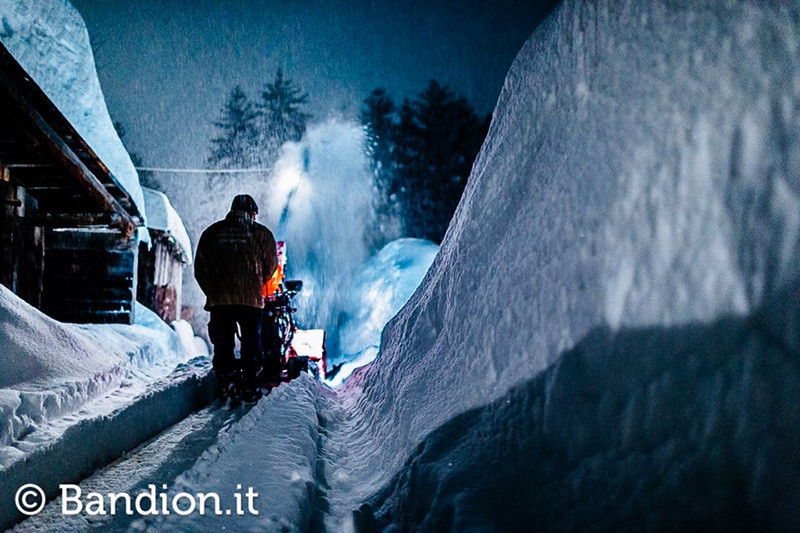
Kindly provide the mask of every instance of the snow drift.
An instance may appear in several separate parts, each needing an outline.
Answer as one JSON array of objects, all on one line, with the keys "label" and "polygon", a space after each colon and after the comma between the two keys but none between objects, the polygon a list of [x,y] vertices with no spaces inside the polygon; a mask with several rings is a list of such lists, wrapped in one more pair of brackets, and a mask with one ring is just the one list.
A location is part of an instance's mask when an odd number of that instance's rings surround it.
[{"label": "snow drift", "polygon": [[5,287],[0,286],[0,473],[13,462],[56,438],[65,428],[81,419],[119,406],[144,390],[148,384],[168,374],[179,364],[194,354],[184,350],[179,336],[152,312],[142,306],[136,308],[137,325],[86,325],[64,324],[51,319],[20,299]]},{"label": "snow drift", "polygon": [[566,0],[543,24],[521,50],[508,76],[489,133],[439,253],[421,287],[385,330],[378,361],[346,384],[344,401],[355,413],[337,439],[349,443],[332,487],[336,520],[365,501],[370,503],[351,517],[358,528],[399,525],[404,529],[619,529],[726,526],[725,513],[750,520],[741,526],[799,527],[800,517],[789,503],[800,496],[798,356],[798,238],[800,234],[800,8],[797,2],[774,4],[728,1],[704,8],[690,4]]},{"label": "snow drift", "polygon": [[[211,364],[207,357],[188,358],[206,350],[196,344],[188,323],[175,322],[184,332],[178,334],[150,310],[139,304],[136,309],[136,325],[79,325],[56,322],[20,299],[0,284],[0,487],[10,495],[25,483],[37,483],[50,496],[58,492],[59,483],[78,481],[94,469],[113,460],[211,400],[213,393],[213,383],[209,376]],[[9,526],[22,517],[10,498],[0,501],[0,528]]]}]

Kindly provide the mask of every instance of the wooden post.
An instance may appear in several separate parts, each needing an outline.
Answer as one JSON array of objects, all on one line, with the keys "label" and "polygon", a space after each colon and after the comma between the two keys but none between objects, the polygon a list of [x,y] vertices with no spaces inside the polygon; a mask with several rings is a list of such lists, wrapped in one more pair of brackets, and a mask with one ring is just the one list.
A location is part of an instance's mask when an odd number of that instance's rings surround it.
[{"label": "wooden post", "polygon": [[42,279],[44,252],[44,234],[42,228],[34,224],[26,214],[35,206],[35,200],[27,195],[24,188],[15,186],[0,180],[0,197],[2,216],[0,216],[0,282],[21,298],[36,308],[41,307]]},{"label": "wooden post", "polygon": [[0,283],[13,291],[15,290],[14,247],[14,235],[13,231],[17,197],[15,187],[4,181],[0,181]]}]

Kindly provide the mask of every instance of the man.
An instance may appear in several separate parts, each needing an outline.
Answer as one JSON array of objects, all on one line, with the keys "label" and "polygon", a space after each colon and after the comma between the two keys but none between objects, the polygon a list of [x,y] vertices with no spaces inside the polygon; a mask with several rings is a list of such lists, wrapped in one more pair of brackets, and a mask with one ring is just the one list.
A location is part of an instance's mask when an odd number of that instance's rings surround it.
[{"label": "man", "polygon": [[264,303],[262,292],[263,286],[272,275],[278,264],[275,239],[271,231],[255,221],[259,208],[251,196],[245,194],[235,196],[230,211],[224,219],[213,224],[204,231],[198,243],[195,259],[195,276],[207,299],[205,307],[211,314],[208,329],[209,337],[214,347],[213,367],[220,387],[225,388],[231,375],[237,368],[234,350],[237,325],[241,333],[241,365],[245,379],[254,377],[258,369],[261,347],[261,326]]}]

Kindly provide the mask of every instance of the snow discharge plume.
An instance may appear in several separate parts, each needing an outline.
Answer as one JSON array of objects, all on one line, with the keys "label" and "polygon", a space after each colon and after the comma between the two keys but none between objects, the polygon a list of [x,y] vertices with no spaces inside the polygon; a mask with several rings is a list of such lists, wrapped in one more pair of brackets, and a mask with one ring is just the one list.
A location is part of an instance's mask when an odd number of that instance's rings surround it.
[{"label": "snow discharge plume", "polygon": [[303,279],[304,287],[297,300],[298,316],[301,326],[309,328],[324,328],[328,333],[328,348],[334,351],[340,310],[347,288],[368,257],[365,235],[373,223],[374,213],[372,205],[372,179],[364,149],[364,132],[360,125],[334,120],[311,126],[300,143],[286,143],[281,157],[275,166],[270,186],[269,221],[278,239],[287,241],[287,272],[289,277]]}]

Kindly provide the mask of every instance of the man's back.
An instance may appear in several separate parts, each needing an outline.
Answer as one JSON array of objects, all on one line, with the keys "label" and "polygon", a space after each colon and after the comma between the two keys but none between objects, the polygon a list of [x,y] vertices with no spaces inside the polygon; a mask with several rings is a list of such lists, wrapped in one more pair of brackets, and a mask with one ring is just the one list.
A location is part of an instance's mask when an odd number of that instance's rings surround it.
[{"label": "man's back", "polygon": [[222,305],[240,305],[263,308],[262,288],[277,266],[276,247],[273,235],[266,227],[253,221],[242,213],[231,211],[225,219],[213,224],[203,232],[198,244],[195,262],[195,274],[201,288],[207,297],[206,308]]}]

